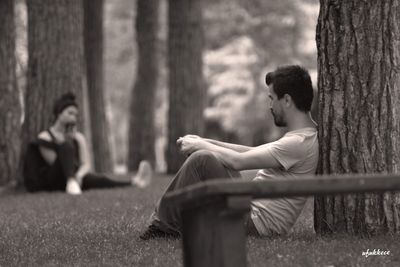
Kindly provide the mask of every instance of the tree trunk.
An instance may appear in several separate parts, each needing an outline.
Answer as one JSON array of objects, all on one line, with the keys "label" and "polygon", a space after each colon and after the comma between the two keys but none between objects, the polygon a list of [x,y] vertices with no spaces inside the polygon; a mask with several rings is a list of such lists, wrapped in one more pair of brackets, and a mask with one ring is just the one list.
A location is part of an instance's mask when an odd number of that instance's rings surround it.
[{"label": "tree trunk", "polygon": [[[319,124],[320,158],[319,173],[328,174],[367,173],[395,173],[399,171],[400,161],[400,144],[399,140],[400,126],[400,50],[400,6],[398,2],[390,0],[374,1],[335,1],[321,0],[321,8],[318,23],[317,34],[319,78],[318,82],[319,92]],[[315,198],[315,226],[318,233],[341,232],[371,234],[383,232],[400,232],[400,195],[395,193],[365,194]]]},{"label": "tree trunk", "polygon": [[0,71],[0,108],[0,186],[4,185],[16,179],[20,146],[20,134],[21,106],[19,100],[19,93],[17,85],[16,72],[16,68],[15,47],[16,37],[14,17],[14,0],[5,0],[0,2]]},{"label": "tree trunk", "polygon": [[108,172],[113,171],[113,164],[110,147],[109,132],[106,113],[104,93],[103,66],[103,14],[104,0],[84,0],[84,39],[86,66],[89,110],[91,127],[92,143],[95,170],[99,172]]},{"label": "tree trunk", "polygon": [[166,156],[168,173],[175,173],[180,167],[184,158],[178,151],[176,144],[176,139],[187,134],[202,134],[204,126],[203,113],[206,91],[203,75],[203,63],[202,56],[204,41],[202,19],[202,0],[169,0],[169,34],[168,47],[169,57],[168,61],[169,73],[169,102],[168,125],[168,144]]},{"label": "tree trunk", "polygon": [[138,49],[138,70],[134,87],[132,92],[130,110],[129,133],[128,168],[131,171],[136,170],[141,160],[148,160],[154,167],[155,163],[155,146],[154,103],[159,71],[158,30],[159,32],[159,8],[160,4],[159,0],[137,0],[136,30]]},{"label": "tree trunk", "polygon": [[83,55],[83,6],[81,0],[27,0],[28,16],[28,48],[29,56],[27,82],[27,90],[25,98],[25,119],[23,127],[23,149],[22,154],[23,156],[27,142],[35,138],[39,132],[50,127],[54,120],[52,112],[54,101],[66,92],[72,92],[76,94],[81,113],[79,125],[79,128],[83,128],[84,114],[83,91],[84,71],[83,64],[84,60]]}]

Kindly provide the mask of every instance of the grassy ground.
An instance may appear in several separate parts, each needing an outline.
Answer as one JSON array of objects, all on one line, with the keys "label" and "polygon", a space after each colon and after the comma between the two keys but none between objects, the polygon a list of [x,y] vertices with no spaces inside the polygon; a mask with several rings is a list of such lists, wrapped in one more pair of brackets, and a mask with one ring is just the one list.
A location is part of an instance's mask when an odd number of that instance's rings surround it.
[{"label": "grassy ground", "polygon": [[[100,266],[182,266],[181,244],[179,240],[159,240],[142,241],[138,239],[139,232],[143,231],[154,204],[170,179],[164,176],[158,176],[150,188],[143,190],[132,188],[87,191],[82,196],[70,196],[63,193],[7,194],[0,195],[0,266],[52,266],[57,265]],[[287,237],[268,239],[249,238],[247,242],[249,266],[400,266],[400,243],[399,236],[382,236],[366,239],[345,236],[325,237],[315,237],[310,230],[310,226],[298,224],[293,234]],[[390,250],[391,256],[362,256],[362,252],[370,249]],[[303,217],[302,223],[309,224],[312,220]]]}]

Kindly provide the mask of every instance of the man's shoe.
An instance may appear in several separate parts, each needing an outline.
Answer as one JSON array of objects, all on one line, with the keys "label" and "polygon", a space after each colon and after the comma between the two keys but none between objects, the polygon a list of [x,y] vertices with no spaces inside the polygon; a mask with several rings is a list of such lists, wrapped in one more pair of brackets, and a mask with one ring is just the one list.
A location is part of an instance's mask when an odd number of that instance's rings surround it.
[{"label": "man's shoe", "polygon": [[136,186],[139,188],[144,188],[148,186],[151,182],[152,178],[152,168],[149,162],[145,160],[144,160],[140,162],[138,171],[136,175],[132,177],[131,182],[132,180],[132,185]]},{"label": "man's shoe", "polygon": [[180,234],[177,232],[166,232],[162,230],[156,226],[152,225],[150,225],[145,232],[144,232],[139,236],[141,240],[146,240],[158,238],[167,238],[176,239],[180,238]]}]

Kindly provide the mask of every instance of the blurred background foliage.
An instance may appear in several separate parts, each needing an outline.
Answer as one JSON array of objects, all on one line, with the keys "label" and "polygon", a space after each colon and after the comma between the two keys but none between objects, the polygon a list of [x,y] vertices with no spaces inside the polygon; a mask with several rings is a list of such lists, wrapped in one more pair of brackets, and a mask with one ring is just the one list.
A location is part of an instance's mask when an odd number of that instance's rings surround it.
[{"label": "blurred background foliage", "polygon": [[[204,31],[206,43],[204,54],[204,73],[207,85],[207,106],[203,113],[206,119],[206,136],[226,141],[252,145],[256,145],[279,138],[284,130],[275,127],[269,111],[264,78],[266,72],[274,70],[277,66],[287,64],[300,64],[309,69],[315,86],[316,82],[317,54],[315,40],[315,31],[319,7],[319,0],[205,0],[204,5]],[[113,155],[118,171],[124,171],[128,145],[128,117],[131,91],[136,78],[137,52],[134,28],[136,1],[130,0],[105,0],[104,16],[105,46],[105,78],[106,110],[111,130]],[[168,72],[166,63],[167,55],[167,0],[161,0],[161,23],[159,35],[161,53],[159,68],[160,74],[156,96],[156,150],[157,170],[163,172],[166,168],[164,153],[166,144],[168,99],[167,76]],[[18,0],[16,11],[17,17],[17,48],[19,88],[25,88],[25,76],[27,60],[26,21],[26,8],[22,0]]]}]

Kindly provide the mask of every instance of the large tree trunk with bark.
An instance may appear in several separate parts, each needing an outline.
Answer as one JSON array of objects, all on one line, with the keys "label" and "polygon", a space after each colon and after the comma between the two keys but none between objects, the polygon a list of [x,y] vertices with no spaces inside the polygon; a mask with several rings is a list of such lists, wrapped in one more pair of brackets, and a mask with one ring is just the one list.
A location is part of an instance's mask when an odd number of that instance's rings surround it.
[{"label": "large tree trunk with bark", "polygon": [[132,92],[130,110],[129,133],[128,168],[131,171],[136,170],[141,160],[148,160],[154,167],[155,163],[155,127],[154,123],[155,105],[154,107],[159,70],[159,43],[158,39],[159,25],[159,12],[160,0],[137,0],[136,30],[138,49],[138,64],[136,81]]},{"label": "large tree trunk with bark", "polygon": [[16,37],[14,17],[14,0],[4,0],[0,2],[0,186],[4,185],[16,179],[20,146],[21,110],[21,106],[19,100],[19,93],[17,85],[16,72],[16,68],[15,47]]},{"label": "large tree trunk with bark", "polygon": [[108,172],[113,171],[113,162],[110,147],[109,130],[106,113],[106,105],[104,96],[103,63],[103,18],[104,0],[84,0],[84,40],[86,65],[88,96],[88,100],[91,128],[92,146],[95,170],[99,172]]},{"label": "large tree trunk with bark", "polygon": [[203,2],[200,0],[169,0],[169,34],[168,47],[169,57],[168,61],[169,73],[169,102],[168,125],[168,144],[166,156],[168,173],[175,173],[180,167],[185,158],[178,151],[176,144],[176,139],[187,134],[202,134],[204,127],[203,113],[205,101],[206,91],[203,73],[203,62],[202,57],[204,42],[202,19],[202,8]]},{"label": "large tree trunk with bark", "polygon": [[[395,173],[399,171],[400,163],[400,55],[399,51],[400,45],[400,3],[391,0],[373,1],[360,1],[356,0],[342,1],[321,0],[321,8],[318,22],[317,33],[319,80],[319,124],[320,158],[319,172],[325,174],[368,173]],[[362,194],[342,196],[330,196],[315,198],[315,226],[318,233],[343,232],[365,234],[400,231],[400,196],[397,192],[383,194]]]},{"label": "large tree trunk with bark", "polygon": [[39,132],[50,127],[54,120],[52,112],[54,101],[66,92],[72,92],[76,94],[81,113],[79,125],[80,130],[84,127],[83,122],[85,108],[83,98],[84,69],[83,66],[84,61],[83,54],[83,6],[81,0],[27,0],[28,16],[28,48],[29,56],[27,82],[27,87],[25,99],[25,118],[23,126],[23,144],[22,159],[27,142],[35,138]]}]

